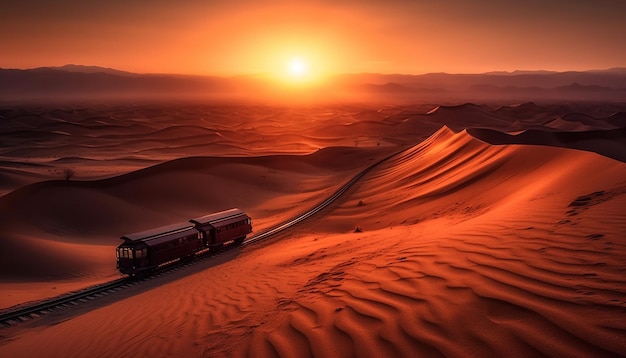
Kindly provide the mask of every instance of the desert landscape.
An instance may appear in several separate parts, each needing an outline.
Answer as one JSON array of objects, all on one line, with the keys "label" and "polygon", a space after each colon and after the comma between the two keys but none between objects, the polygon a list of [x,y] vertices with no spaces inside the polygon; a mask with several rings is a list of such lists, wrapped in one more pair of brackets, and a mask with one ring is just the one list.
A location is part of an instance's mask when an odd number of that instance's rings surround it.
[{"label": "desert landscape", "polygon": [[612,356],[624,353],[626,228],[623,209],[626,205],[625,104],[556,104],[482,105],[468,103],[442,106],[431,104],[376,107],[357,105],[303,107],[206,105],[53,107],[16,106],[3,108],[2,190],[0,201],[2,237],[2,308],[9,308],[119,278],[115,265],[115,251],[120,236],[235,206],[244,209],[254,220],[254,233],[261,232],[317,204],[363,168],[392,154],[328,208],[290,230],[263,243],[235,249],[98,300],[48,314],[2,329],[0,349],[6,356],[38,356],[54,350],[55,356],[412,356],[503,356],[512,353],[521,356]]},{"label": "desert landscape", "polygon": [[320,0],[104,2],[25,0],[3,4],[0,19],[0,357],[626,357],[626,46],[626,2],[553,0],[343,1]]}]

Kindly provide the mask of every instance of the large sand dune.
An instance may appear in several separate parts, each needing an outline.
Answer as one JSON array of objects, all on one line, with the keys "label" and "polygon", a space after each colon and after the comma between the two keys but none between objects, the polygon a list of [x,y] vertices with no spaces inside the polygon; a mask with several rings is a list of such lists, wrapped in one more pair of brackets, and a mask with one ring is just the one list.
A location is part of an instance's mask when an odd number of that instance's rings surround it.
[{"label": "large sand dune", "polygon": [[[112,257],[119,237],[125,234],[181,221],[226,208],[239,206],[255,217],[254,227],[257,232],[297,214],[304,207],[312,206],[323,199],[358,170],[388,151],[376,148],[361,150],[337,147],[320,150],[313,154],[304,156],[276,155],[272,156],[227,158],[201,157],[179,159],[113,178],[94,181],[49,181],[28,185],[0,198],[3,258],[0,264],[3,281],[69,279],[78,276],[110,277],[116,275]],[[94,251],[94,255],[76,254],[83,251]]]},{"label": "large sand dune", "polygon": [[[589,152],[544,146],[490,145],[469,135],[467,131],[454,132],[444,127],[421,143],[407,149],[375,169],[340,200],[291,233],[266,244],[233,251],[173,275],[86,305],[79,311],[65,310],[3,331],[0,353],[7,356],[118,356],[455,356],[617,356],[626,353],[626,269],[626,222],[623,211],[626,204],[626,164]],[[330,149],[305,157],[275,156],[245,159],[196,158],[184,159],[112,179],[89,183],[49,182],[28,186],[0,198],[0,203],[15,208],[13,239],[31,248],[44,246],[35,240],[51,230],[39,222],[27,238],[17,235],[33,221],[23,220],[30,212],[42,219],[56,216],[58,198],[70,198],[70,203],[80,204],[83,197],[110,205],[98,210],[103,219],[125,229],[139,228],[131,222],[140,216],[147,223],[178,219],[199,209],[206,197],[185,194],[207,180],[214,186],[244,192],[232,202],[218,196],[216,206],[236,203],[252,213],[262,225],[269,225],[311,204],[385,150],[374,148]],[[90,232],[93,223],[68,222],[60,227],[74,246],[84,234],[96,244],[101,244],[106,231]],[[175,180],[184,183],[185,190],[153,195]],[[393,127],[414,125],[428,115],[409,115]],[[26,206],[42,195],[52,195],[37,211]],[[56,236],[49,239],[51,248],[67,244]],[[194,203],[188,206],[176,202],[180,195]],[[223,177],[210,174],[219,165]],[[85,262],[65,263],[86,269]],[[456,114],[462,116],[464,109],[455,108]],[[171,201],[173,208],[160,208]]]},{"label": "large sand dune", "polygon": [[[374,169],[337,202],[292,231],[267,243],[235,250],[77,308],[53,313],[0,332],[0,353],[4,356],[146,356],[456,356],[618,356],[626,353],[626,216],[626,163],[607,157],[606,148],[619,148],[621,137],[605,136],[598,142],[596,130],[619,132],[619,108],[540,106],[532,104],[496,108],[470,105],[439,107],[431,111],[403,108],[374,110],[334,109],[332,115],[293,111],[255,112],[253,120],[239,123],[265,155],[257,156],[225,128],[219,131],[228,145],[244,152],[219,152],[223,147],[211,147],[217,156],[194,157],[193,134],[177,148],[187,157],[169,161],[169,148],[132,149],[156,151],[161,164],[142,169],[108,169],[107,174],[129,172],[99,180],[37,181],[28,175],[47,175],[38,169],[4,172],[17,177],[9,184],[24,184],[0,197],[3,302],[6,306],[115,276],[113,250],[121,234],[179,221],[225,207],[240,206],[255,218],[255,231],[271,226],[318,202],[366,165],[396,150],[406,149]],[[494,145],[484,141],[517,130],[535,145]],[[560,141],[562,149],[547,141],[571,129],[578,140]],[[40,158],[19,157],[24,163],[52,165]],[[570,149],[582,138],[592,152]],[[123,159],[115,158],[91,158],[109,165]],[[182,136],[190,127],[166,128]],[[153,128],[145,131],[146,137],[158,138]],[[302,153],[331,144],[343,146]],[[141,116],[160,116],[145,110]],[[27,143],[15,149],[36,147]],[[559,127],[564,122],[581,124]],[[405,146],[413,138],[417,145]]]}]

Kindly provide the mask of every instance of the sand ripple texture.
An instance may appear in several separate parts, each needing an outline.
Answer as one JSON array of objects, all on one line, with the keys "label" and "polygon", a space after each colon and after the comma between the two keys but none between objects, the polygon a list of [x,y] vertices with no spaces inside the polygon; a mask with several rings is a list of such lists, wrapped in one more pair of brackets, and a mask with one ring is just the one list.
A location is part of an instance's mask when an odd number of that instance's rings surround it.
[{"label": "sand ripple texture", "polygon": [[[371,173],[344,201],[288,239],[254,249],[247,249],[201,272],[55,324],[42,322],[35,328],[4,337],[0,342],[2,356],[44,356],[51,351],[61,356],[107,357],[155,356],[312,357],[492,357],[607,357],[624,356],[626,349],[626,222],[623,209],[626,205],[626,165],[596,154],[549,147],[491,146],[462,132],[456,134],[446,128]],[[341,229],[349,224],[359,226],[363,232]]]},{"label": "sand ripple texture", "polygon": [[360,227],[364,233],[322,235],[334,244],[312,253],[306,259],[296,258],[293,263],[317,268],[287,306],[288,315],[252,335],[247,352],[251,356],[445,356],[452,357],[483,356],[570,356],[599,357],[623,355],[626,351],[626,241],[626,222],[623,210],[626,205],[626,170],[624,164],[591,154],[559,149],[518,146],[496,147],[480,142],[463,132],[457,134],[443,128],[429,140],[407,151],[369,176],[346,202],[320,222],[321,230],[334,231],[347,221]]}]

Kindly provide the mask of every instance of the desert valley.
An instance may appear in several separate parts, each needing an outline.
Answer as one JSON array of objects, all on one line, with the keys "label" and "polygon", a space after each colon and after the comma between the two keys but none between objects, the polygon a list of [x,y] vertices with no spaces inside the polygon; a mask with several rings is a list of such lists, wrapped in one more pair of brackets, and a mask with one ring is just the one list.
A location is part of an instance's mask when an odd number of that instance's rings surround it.
[{"label": "desert valley", "polygon": [[151,103],[50,104],[14,104],[1,107],[0,224],[1,305],[4,311],[122,277],[115,267],[115,252],[120,236],[239,206],[252,217],[255,235],[317,205],[365,167],[386,158],[328,207],[297,226],[258,244],[233,249],[72,307],[29,318],[0,330],[0,352],[4,356],[113,356],[551,356],[617,356],[626,353],[626,219],[626,105],[622,102],[431,103],[393,104],[347,102],[290,106],[286,104],[170,102]]},{"label": "desert valley", "polygon": [[260,0],[57,1],[22,0],[3,2],[0,15],[0,357],[333,357],[626,357],[626,20],[626,1],[604,0],[444,0]]}]

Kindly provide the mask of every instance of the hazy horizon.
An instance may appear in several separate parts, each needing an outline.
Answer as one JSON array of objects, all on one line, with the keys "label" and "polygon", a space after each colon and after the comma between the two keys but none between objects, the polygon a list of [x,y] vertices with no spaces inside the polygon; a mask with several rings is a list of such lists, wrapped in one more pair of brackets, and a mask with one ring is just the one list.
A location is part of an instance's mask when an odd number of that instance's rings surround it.
[{"label": "hazy horizon", "polygon": [[296,1],[268,0],[252,4],[240,1],[206,3],[193,0],[174,2],[163,0],[147,4],[118,1],[79,3],[67,0],[52,3],[41,0],[28,0],[5,4],[0,15],[0,36],[4,49],[0,67],[23,69],[79,63],[118,69],[135,73],[206,75],[223,77],[263,73],[284,74],[294,69],[312,77],[341,73],[423,74],[428,73],[478,73],[521,70],[574,71],[620,67],[626,66],[626,25],[621,18],[626,9],[626,3],[610,1],[509,1],[505,3],[449,1],[444,3],[429,1],[410,2],[398,0],[381,3],[373,1],[345,1],[340,3],[323,0]]},{"label": "hazy horizon", "polygon": [[[387,72],[337,72],[328,74],[331,78],[332,76],[351,75],[359,75],[364,74],[394,76],[417,76],[433,74],[466,75],[503,74],[508,74],[545,73],[585,72],[597,72],[617,70],[626,70],[626,65],[620,66],[601,68],[566,69],[560,70],[549,70],[541,68],[527,69],[529,68],[523,68],[508,70],[489,70],[477,72],[460,72],[444,71],[413,73]],[[110,70],[125,73],[123,72],[139,75],[162,75],[185,76],[213,77],[226,78],[265,76],[270,76],[271,72],[255,72],[227,75],[221,74],[196,74],[177,72],[136,72],[125,68],[111,67],[106,65],[96,64],[68,63],[60,65],[45,65],[34,67],[4,67],[0,66],[1,70],[33,70],[46,68],[51,69],[69,70],[73,66],[76,71],[80,68],[87,69],[95,69]]]}]

